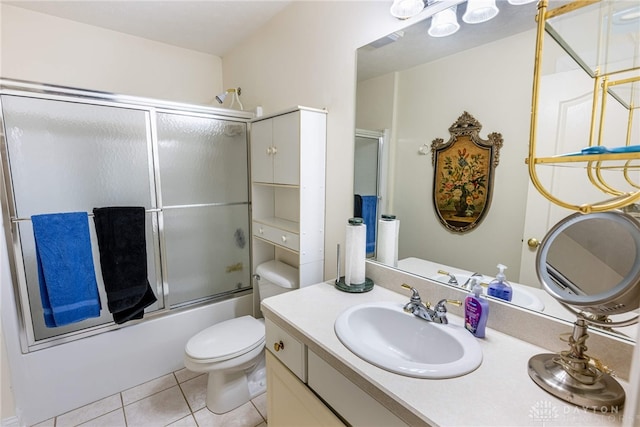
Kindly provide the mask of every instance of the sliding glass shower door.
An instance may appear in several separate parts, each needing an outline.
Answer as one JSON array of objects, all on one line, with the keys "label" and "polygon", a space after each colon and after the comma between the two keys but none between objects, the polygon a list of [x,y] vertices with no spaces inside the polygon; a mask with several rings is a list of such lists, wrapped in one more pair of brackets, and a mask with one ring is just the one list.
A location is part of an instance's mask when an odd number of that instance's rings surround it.
[{"label": "sliding glass shower door", "polygon": [[199,116],[157,113],[158,152],[167,264],[167,274],[169,307],[174,307],[215,295],[251,287],[248,242],[249,212],[247,208],[248,194],[247,134],[245,124],[231,122]]},{"label": "sliding glass shower door", "polygon": [[[111,322],[113,318],[106,308],[107,299],[99,268],[95,269],[103,309],[100,317],[88,319],[76,324],[53,328],[45,327],[39,289],[34,236],[30,219],[31,215],[64,212],[91,212],[93,208],[114,205],[140,205],[149,210],[155,206],[148,156],[151,142],[147,131],[148,111],[16,96],[1,96],[5,128],[6,142],[15,208],[16,223],[23,261],[28,299],[22,306],[30,312],[26,323],[32,323],[34,341],[70,333]],[[152,221],[146,221],[146,237],[151,246],[147,259],[150,284],[157,284]],[[90,225],[93,260],[95,266],[100,266],[95,229]],[[158,310],[157,304],[147,311]]]},{"label": "sliding glass shower door", "polygon": [[247,119],[235,119],[207,113],[134,104],[129,98],[126,103],[67,96],[12,91],[0,93],[2,121],[4,131],[2,165],[8,208],[4,215],[10,218],[9,246],[13,251],[13,273],[26,333],[26,351],[96,333],[115,327],[106,304],[107,299],[100,271],[99,253],[92,217],[90,223],[92,252],[102,305],[101,316],[65,326],[51,328],[45,326],[39,288],[34,238],[30,217],[37,214],[72,212],[92,212],[93,208],[113,206],[142,206],[146,209],[147,276],[159,301],[146,310],[147,314],[168,312],[172,309],[224,297],[251,289],[250,267]]}]

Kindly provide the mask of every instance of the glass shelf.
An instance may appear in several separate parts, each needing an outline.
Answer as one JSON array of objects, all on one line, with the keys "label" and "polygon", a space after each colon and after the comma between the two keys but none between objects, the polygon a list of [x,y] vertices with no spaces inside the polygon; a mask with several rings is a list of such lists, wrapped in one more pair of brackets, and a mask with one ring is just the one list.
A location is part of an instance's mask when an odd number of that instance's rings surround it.
[{"label": "glass shelf", "polygon": [[586,0],[571,3],[547,12],[545,31],[558,42],[563,49],[593,78],[600,76],[607,76],[609,81],[608,93],[628,109],[640,107],[640,51],[638,47],[638,38],[640,34],[640,4],[635,0],[601,1]]},{"label": "glass shelf", "polygon": [[[607,154],[587,155],[565,156],[537,157],[533,160],[535,164],[579,164],[591,162],[629,161],[636,160],[640,162],[640,153],[620,153],[618,154]],[[624,167],[622,164],[617,167]],[[611,167],[607,167],[609,170]]]},{"label": "glass shelf", "polygon": [[[640,152],[575,155],[559,153],[555,156],[536,156],[536,142],[543,45],[545,33],[555,40],[571,59],[592,79],[592,102],[589,127],[589,136],[583,147],[606,146],[604,141],[615,142],[610,148],[638,145],[637,132],[633,125],[639,121],[634,116],[634,111],[640,107],[640,3],[636,0],[579,0],[548,10],[548,0],[541,0],[538,7],[533,99],[529,149],[527,161],[531,183],[547,200],[561,207],[586,213],[617,209],[640,201],[640,187],[637,177],[640,166]],[[537,173],[537,167],[542,165],[585,170],[585,183],[600,191],[605,199],[597,202],[577,203],[560,198],[556,189],[547,188]],[[572,141],[562,140],[558,147],[571,146]],[[622,120],[626,121],[626,138],[619,130],[624,129]],[[603,176],[607,171],[616,171],[617,176]],[[609,181],[619,188],[614,188]]]}]

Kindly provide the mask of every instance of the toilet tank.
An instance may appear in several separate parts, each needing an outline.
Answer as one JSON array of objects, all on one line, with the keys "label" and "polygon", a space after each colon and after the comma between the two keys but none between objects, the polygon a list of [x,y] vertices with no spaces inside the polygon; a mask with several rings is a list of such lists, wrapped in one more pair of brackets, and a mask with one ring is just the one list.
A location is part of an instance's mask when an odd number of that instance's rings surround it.
[{"label": "toilet tank", "polygon": [[286,292],[295,289],[299,288],[299,276],[298,269],[282,262],[277,260],[271,260],[259,265],[256,269],[256,274],[258,277],[258,289],[260,300]]}]

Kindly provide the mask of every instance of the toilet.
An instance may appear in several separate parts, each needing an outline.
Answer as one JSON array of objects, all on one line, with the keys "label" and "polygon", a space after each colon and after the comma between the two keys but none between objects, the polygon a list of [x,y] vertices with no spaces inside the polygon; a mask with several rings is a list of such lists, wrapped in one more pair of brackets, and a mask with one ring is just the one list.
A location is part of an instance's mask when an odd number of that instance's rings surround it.
[{"label": "toilet", "polygon": [[[184,364],[189,371],[208,373],[208,379],[206,403],[208,409],[217,414],[223,414],[240,406],[266,391],[265,344],[265,331],[264,320],[247,315],[221,322],[205,329],[190,338],[185,347]],[[279,261],[272,260],[257,266],[256,273],[260,301],[272,296],[298,288],[298,270]]]}]

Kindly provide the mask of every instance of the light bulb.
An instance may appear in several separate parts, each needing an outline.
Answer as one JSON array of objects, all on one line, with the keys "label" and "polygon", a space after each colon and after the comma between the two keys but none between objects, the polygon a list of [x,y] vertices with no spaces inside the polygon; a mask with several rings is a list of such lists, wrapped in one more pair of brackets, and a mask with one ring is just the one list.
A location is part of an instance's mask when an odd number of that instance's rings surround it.
[{"label": "light bulb", "polygon": [[399,19],[407,19],[412,17],[416,15],[421,12],[424,8],[424,0],[394,0],[390,10],[391,15]]},{"label": "light bulb", "polygon": [[428,31],[428,34],[433,37],[445,37],[453,34],[459,30],[460,26],[457,20],[457,5],[437,13],[432,18],[431,25]]},{"label": "light bulb", "polygon": [[467,4],[467,8],[462,18],[464,22],[471,24],[486,22],[496,16],[499,11],[495,4],[495,0],[468,0]]}]

